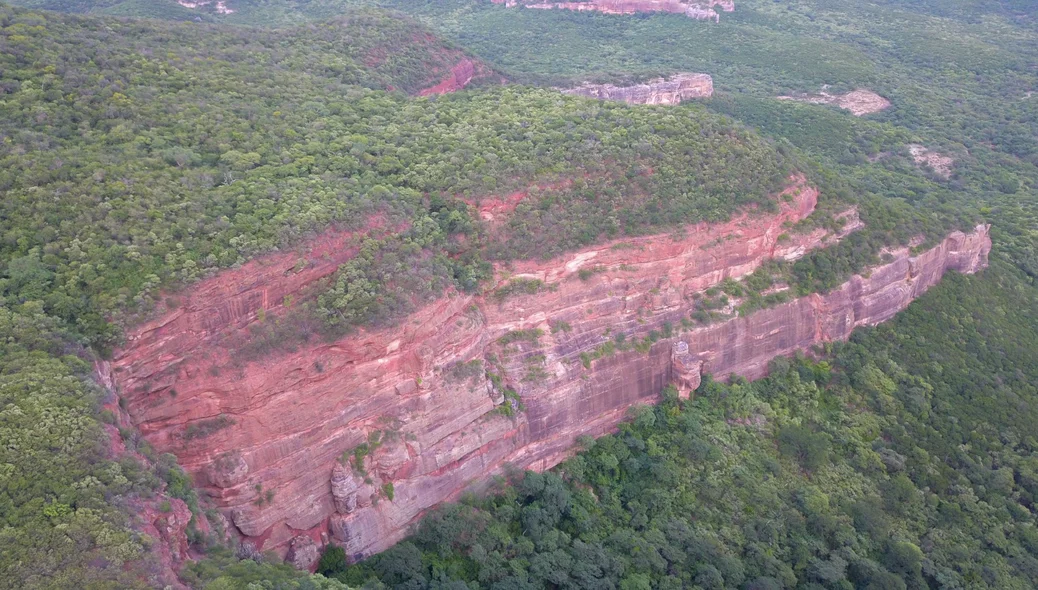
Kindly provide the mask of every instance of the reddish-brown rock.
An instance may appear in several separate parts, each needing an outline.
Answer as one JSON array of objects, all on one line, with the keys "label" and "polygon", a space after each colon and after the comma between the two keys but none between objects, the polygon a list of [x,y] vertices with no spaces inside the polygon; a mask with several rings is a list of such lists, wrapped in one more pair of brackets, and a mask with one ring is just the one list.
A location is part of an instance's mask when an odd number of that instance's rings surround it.
[{"label": "reddish-brown rock", "polygon": [[707,74],[684,73],[665,78],[654,79],[644,83],[623,87],[606,84],[602,85],[586,84],[575,88],[563,90],[564,93],[606,100],[622,101],[630,104],[675,105],[689,99],[710,97],[713,93],[712,77]]},{"label": "reddish-brown rock", "polygon": [[320,547],[309,535],[300,535],[292,539],[286,557],[286,561],[301,570],[310,570],[315,567],[320,556]]},{"label": "reddish-brown rock", "polygon": [[418,94],[422,96],[451,93],[462,89],[471,82],[477,73],[477,67],[471,59],[464,58],[457,63],[440,83],[434,86],[421,90]]},{"label": "reddish-brown rock", "polygon": [[136,527],[157,542],[150,548],[150,556],[157,571],[157,578],[153,581],[166,588],[187,589],[176,576],[176,572],[188,557],[189,549],[187,530],[192,518],[192,514],[185,501],[175,498],[167,499],[137,500],[131,506],[135,519]]},{"label": "reddish-brown rock", "polygon": [[[152,566],[148,582],[154,586],[179,590],[188,588],[180,582],[177,573],[184,562],[192,554],[187,532],[193,520],[195,529],[204,536],[216,532],[204,514],[193,515],[185,501],[169,496],[164,486],[159,493],[149,498],[134,496],[129,499],[132,528],[151,538],[145,545],[148,554],[143,560]],[[94,364],[96,380],[108,393],[103,408],[115,418],[115,424],[104,424],[103,427],[109,438],[108,450],[111,458],[116,460],[129,457],[147,467],[153,463],[145,456],[127,447],[122,437],[122,430],[131,425],[131,419],[121,408],[116,397],[111,394],[115,389],[109,363],[98,362]]]},{"label": "reddish-brown rock", "polygon": [[[287,552],[302,533],[314,539],[327,530],[354,557],[376,552],[399,540],[423,512],[511,465],[545,470],[567,456],[577,435],[599,435],[613,429],[631,405],[653,401],[666,383],[675,382],[686,391],[697,386],[701,371],[760,377],[769,359],[818,342],[847,337],[854,327],[887,319],[936,282],[947,268],[971,273],[984,265],[990,244],[985,226],[968,235],[956,233],[932,250],[913,258],[905,249],[892,252],[893,262],[873,270],[868,279],[857,277],[829,295],[804,298],[723,323],[682,331],[678,328],[694,306],[691,295],[725,279],[745,276],[769,258],[794,258],[837,238],[821,230],[787,236],[788,225],[812,213],[818,193],[797,183],[774,215],[743,214],[724,224],[689,226],[674,234],[615,241],[549,261],[526,261],[513,264],[497,285],[522,277],[544,283],[540,293],[507,298],[450,293],[393,328],[369,331],[236,366],[230,355],[227,333],[242,330],[264,310],[276,314],[284,297],[329,271],[319,248],[269,256],[199,283],[176,310],[129,332],[127,346],[112,361],[115,380],[141,433],[160,451],[173,452],[195,481],[257,547]],[[669,326],[674,332],[642,350],[630,349],[587,362],[580,358],[622,333],[630,343]],[[217,419],[222,426],[201,437],[184,437],[187,428]],[[510,417],[497,408],[512,403],[504,389],[516,391],[523,405]],[[363,443],[371,451],[359,467],[348,460]],[[860,226],[851,210],[845,232]],[[348,254],[330,253],[335,261]]]}]

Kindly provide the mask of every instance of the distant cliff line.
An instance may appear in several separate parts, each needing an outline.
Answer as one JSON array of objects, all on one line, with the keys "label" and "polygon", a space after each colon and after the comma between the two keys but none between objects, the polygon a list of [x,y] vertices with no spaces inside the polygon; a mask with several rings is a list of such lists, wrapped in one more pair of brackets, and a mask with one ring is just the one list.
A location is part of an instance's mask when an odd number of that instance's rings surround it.
[{"label": "distant cliff line", "polygon": [[633,404],[654,402],[663,386],[674,382],[687,394],[705,373],[760,377],[772,357],[848,336],[854,328],[887,320],[938,281],[947,269],[972,273],[986,266],[990,242],[987,226],[952,234],[936,247],[915,256],[905,247],[888,253],[892,260],[850,280],[829,294],[807,296],[724,321],[698,326],[686,322],[709,287],[748,275],[770,259],[795,259],[861,226],[852,210],[840,235],[821,229],[790,235],[787,227],[813,213],[818,192],[800,183],[790,188],[775,215],[743,214],[726,223],[689,225],[682,234],[619,240],[552,260],[519,262],[485,296],[451,294],[424,308],[396,328],[364,332],[239,367],[221,344],[226,333],[243,330],[323,273],[323,264],[335,268],[335,240],[314,248],[312,273],[286,274],[298,260],[295,254],[277,255],[203,281],[177,310],[130,331],[127,346],[111,361],[113,380],[143,436],[161,452],[172,452],[249,544],[283,552],[295,544],[337,542],[354,558],[380,551],[403,537],[423,512],[510,465],[547,470],[571,453],[576,436],[610,432]]},{"label": "distant cliff line", "polygon": [[578,87],[562,90],[563,93],[600,99],[625,102],[629,104],[676,105],[686,100],[711,97],[713,93],[713,84],[711,75],[699,73],[681,73],[669,77],[650,80],[644,83],[621,87],[608,84],[585,84]]},{"label": "distant cliff line", "polygon": [[494,3],[511,7],[522,6],[529,9],[585,11],[593,11],[617,15],[658,12],[662,13],[681,14],[696,20],[713,20],[719,23],[720,17],[713,7],[718,7],[725,12],[731,12],[735,9],[734,0],[590,0],[572,2],[545,2],[537,0],[490,0]]}]

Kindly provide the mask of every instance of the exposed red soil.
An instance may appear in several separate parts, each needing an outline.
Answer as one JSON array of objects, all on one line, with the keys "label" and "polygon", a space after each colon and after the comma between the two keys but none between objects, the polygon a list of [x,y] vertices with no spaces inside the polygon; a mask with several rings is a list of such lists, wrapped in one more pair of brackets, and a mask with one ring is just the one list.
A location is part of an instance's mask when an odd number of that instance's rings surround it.
[{"label": "exposed red soil", "polygon": [[426,96],[438,94],[443,94],[455,92],[462,89],[471,82],[476,75],[477,71],[476,66],[472,60],[468,58],[464,58],[453,66],[450,72],[443,79],[439,84],[422,90],[418,92],[418,96]]},{"label": "exposed red soil", "polygon": [[515,211],[516,207],[529,196],[529,192],[535,188],[542,190],[557,190],[571,187],[574,179],[565,179],[532,185],[526,189],[516,191],[503,196],[491,196],[478,199],[465,199],[468,203],[476,208],[481,219],[494,225],[501,224],[509,214]]}]

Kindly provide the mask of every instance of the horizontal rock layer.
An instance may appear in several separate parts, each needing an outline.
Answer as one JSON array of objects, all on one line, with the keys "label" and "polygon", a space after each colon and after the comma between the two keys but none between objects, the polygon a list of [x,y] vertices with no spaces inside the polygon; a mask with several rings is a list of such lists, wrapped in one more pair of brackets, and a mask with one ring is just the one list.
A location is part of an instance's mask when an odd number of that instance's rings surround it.
[{"label": "horizontal rock layer", "polygon": [[684,73],[665,78],[653,79],[645,83],[624,87],[619,87],[612,85],[600,85],[586,84],[576,88],[563,90],[564,93],[606,100],[622,101],[630,104],[675,105],[689,99],[710,97],[713,93],[712,77],[707,74]]},{"label": "horizontal rock layer", "polygon": [[[233,361],[228,342],[263,313],[277,314],[286,298],[348,255],[348,239],[333,235],[304,252],[269,256],[198,284],[175,311],[129,332],[127,345],[112,361],[113,376],[141,433],[160,451],[174,453],[199,485],[255,546],[282,551],[307,547],[300,534],[318,541],[328,531],[354,558],[381,550],[403,537],[422,512],[510,465],[522,468],[548,469],[570,453],[576,436],[609,432],[633,404],[651,402],[670,381],[688,390],[697,386],[701,372],[762,376],[768,359],[819,342],[847,337],[854,327],[886,320],[937,281],[947,268],[970,273],[984,266],[990,243],[985,226],[968,235],[956,233],[935,248],[915,257],[906,250],[892,251],[893,261],[829,294],[807,297],[725,322],[682,331],[678,327],[694,306],[691,295],[728,278],[745,276],[771,257],[792,259],[838,238],[820,230],[788,236],[788,225],[812,213],[818,193],[799,184],[789,190],[776,215],[744,214],[724,224],[690,226],[675,234],[617,241],[547,262],[516,262],[499,288],[518,278],[543,282],[539,293],[508,297],[448,295],[391,329],[367,332],[246,363]],[[632,343],[652,331],[669,335],[648,346],[585,358],[621,333]],[[845,232],[860,226],[849,211]]]},{"label": "horizontal rock layer", "polygon": [[594,11],[609,14],[629,14],[658,12],[680,14],[699,20],[712,20],[719,21],[719,14],[712,8],[717,7],[726,12],[734,11],[734,0],[690,0],[686,1],[674,0],[589,0],[581,2],[544,2],[536,0],[492,0],[492,2],[510,7],[521,6],[534,9],[554,9],[580,11]]}]

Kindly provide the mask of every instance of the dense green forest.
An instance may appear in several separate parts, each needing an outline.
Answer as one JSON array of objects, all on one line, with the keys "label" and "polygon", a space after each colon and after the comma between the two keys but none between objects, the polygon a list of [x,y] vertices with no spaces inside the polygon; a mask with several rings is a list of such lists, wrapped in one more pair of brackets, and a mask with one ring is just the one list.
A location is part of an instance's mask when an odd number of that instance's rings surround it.
[{"label": "dense green forest", "polygon": [[[478,0],[409,1],[405,0],[348,0],[346,4],[378,4],[410,13],[458,41],[514,80],[533,84],[568,85],[586,80],[621,81],[680,71],[709,72],[718,95],[706,107],[729,115],[801,147],[841,173],[861,180],[864,187],[894,199],[926,200],[926,207],[966,209],[980,205],[994,209],[986,212],[1012,243],[1017,262],[1038,270],[1033,232],[1036,218],[1034,188],[1038,183],[1038,101],[1038,73],[1032,67],[1038,57],[1038,18],[1029,2],[918,2],[911,0],[774,2],[769,0],[744,0],[718,24],[692,23],[679,16],[657,14],[622,17],[600,14],[506,8]],[[775,101],[775,95],[819,91],[825,84],[834,93],[866,87],[891,100],[891,108],[858,121],[835,108]],[[955,158],[955,173],[950,180],[916,174],[902,147],[916,141]]]},{"label": "dense green forest", "polygon": [[[0,7],[0,578],[0,588],[128,588],[154,585],[149,539],[133,529],[134,507],[163,490],[203,510],[172,456],[157,457],[129,428],[119,434],[149,462],[108,456],[106,394],[92,379],[92,362],[118,343],[123,327],[166,304],[161,294],[273,249],[286,249],[330,226],[371,234],[356,259],[316,290],[302,312],[317,316],[329,335],[371,323],[389,323],[448,288],[479,290],[493,261],[552,255],[602,239],[700,220],[721,220],[743,205],[762,205],[798,169],[822,189],[824,213],[857,204],[869,229],[789,267],[768,269],[803,292],[829,288],[874,259],[879,247],[923,233],[931,240],[984,218],[994,224],[993,268],[977,278],[952,276],[888,325],[857,333],[851,343],[819,352],[816,360],[776,361],[772,377],[756,383],[705,384],[692,401],[664,400],[548,475],[513,474],[494,494],[445,507],[422,523],[413,539],[359,565],[347,567],[340,552],[327,552],[320,568],[333,579],[310,577],[262,557],[241,561],[195,532],[194,547],[212,557],[185,570],[184,581],[205,588],[478,587],[723,588],[1031,588],[1038,582],[1036,438],[1038,336],[1038,95],[1038,21],[1029,1],[743,1],[717,25],[666,15],[614,16],[505,8],[482,0],[229,0],[230,15],[159,0],[26,0],[21,6],[92,15],[72,16]],[[667,110],[598,103],[532,87],[635,80],[676,71],[710,72],[718,92],[712,100]],[[462,55],[476,55],[512,82],[429,100],[407,96],[435,83]],[[892,108],[860,119],[832,107],[775,101],[778,94],[818,91],[825,83],[834,92],[867,87],[892,100]],[[536,185],[529,200],[493,235],[472,215],[471,202]],[[913,164],[906,145],[921,143],[956,159],[949,179]]]},{"label": "dense green forest", "polygon": [[[541,85],[569,85],[584,81],[630,81],[678,71],[709,72],[719,95],[705,106],[788,140],[826,162],[826,167],[862,180],[856,190],[872,191],[947,214],[986,207],[984,214],[996,224],[1016,262],[1038,272],[1034,227],[1038,155],[1038,75],[1032,66],[1038,56],[1038,18],[1027,0],[997,2],[886,0],[792,1],[744,0],[717,25],[670,15],[615,16],[564,11],[510,9],[482,0],[228,0],[232,14],[216,14],[214,4],[193,11],[201,17],[227,23],[280,27],[334,17],[357,7],[378,5],[411,14],[488,62],[514,82]],[[817,91],[825,84],[833,93],[864,86],[892,100],[892,107],[858,122],[833,108],[773,101],[780,94]],[[917,173],[903,147],[914,141],[955,158],[955,174],[948,180]],[[181,7],[170,0],[148,3],[147,13],[106,0],[47,1],[24,4],[74,12],[104,12],[148,16],[160,6]]]},{"label": "dense green forest", "polygon": [[[385,228],[359,264],[370,289],[353,294],[334,293],[328,305],[361,323],[408,308],[393,291],[427,298],[449,283],[472,290],[486,273],[485,258],[546,257],[601,238],[679,222],[722,219],[738,207],[758,202],[782,187],[793,168],[791,156],[721,117],[693,108],[678,113],[597,104],[547,91],[508,87],[427,101],[367,88],[415,88],[413,78],[429,67],[423,45],[369,68],[364,57],[416,32],[401,31],[400,21],[379,13],[364,13],[328,24],[271,34],[198,25],[56,17],[8,10],[1,15],[4,77],[0,189],[4,190],[1,255],[12,267],[2,289],[9,303],[35,300],[93,342],[104,346],[118,335],[118,326],[106,320],[114,311],[147,308],[160,286],[191,281],[274,248],[288,247],[334,223],[345,229]],[[542,182],[560,187],[539,191],[537,201],[511,218],[505,232],[483,245],[481,231],[464,202]],[[407,260],[424,270],[412,276],[422,288],[386,285],[392,259]],[[386,304],[376,308],[364,302],[384,292]]]}]

